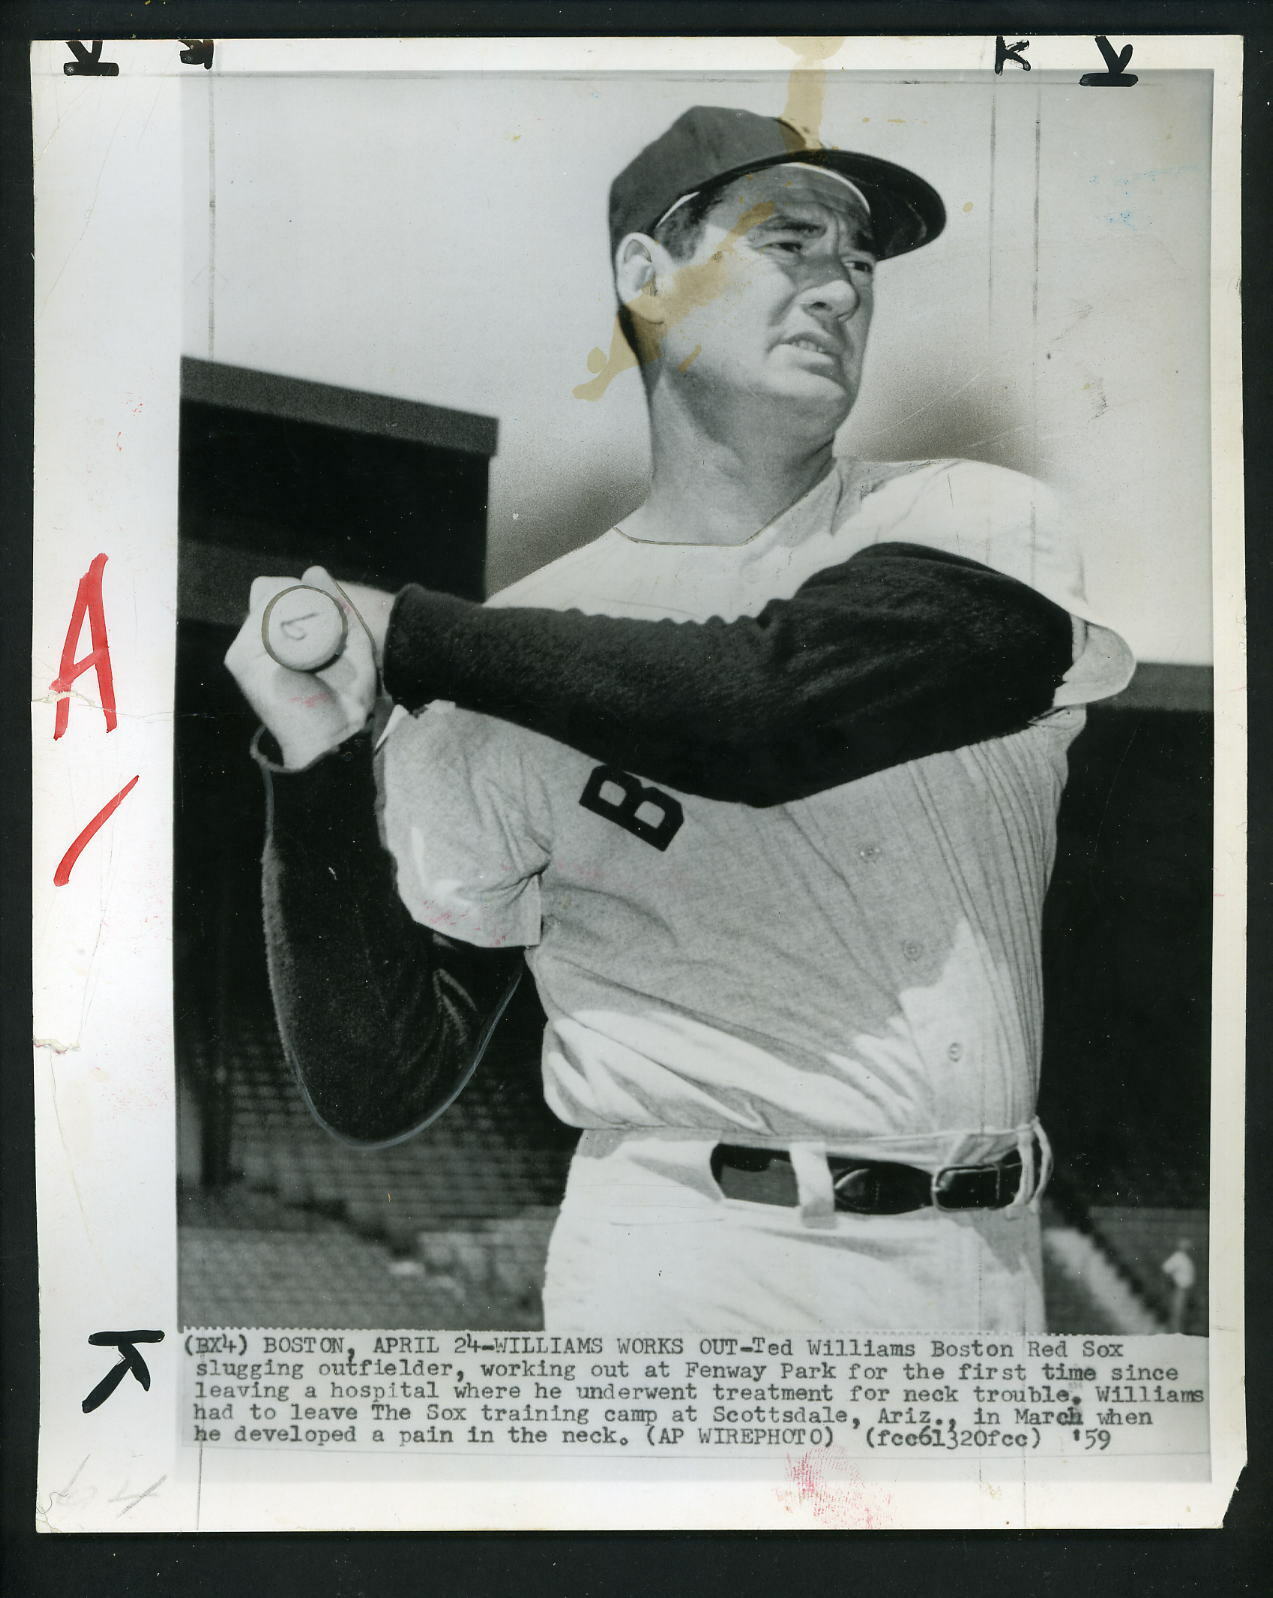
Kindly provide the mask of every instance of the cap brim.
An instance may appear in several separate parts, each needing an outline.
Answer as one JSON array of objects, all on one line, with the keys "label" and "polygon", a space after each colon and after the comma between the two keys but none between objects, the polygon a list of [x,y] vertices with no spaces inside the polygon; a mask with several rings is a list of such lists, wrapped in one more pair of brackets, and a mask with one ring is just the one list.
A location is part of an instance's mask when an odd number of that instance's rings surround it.
[{"label": "cap brim", "polygon": [[799,149],[745,165],[712,179],[714,188],[755,171],[790,163],[827,167],[848,179],[864,195],[870,208],[872,227],[878,257],[885,260],[911,251],[933,241],[944,229],[947,215],[941,197],[933,187],[915,173],[896,164],[861,153],[831,149]]}]

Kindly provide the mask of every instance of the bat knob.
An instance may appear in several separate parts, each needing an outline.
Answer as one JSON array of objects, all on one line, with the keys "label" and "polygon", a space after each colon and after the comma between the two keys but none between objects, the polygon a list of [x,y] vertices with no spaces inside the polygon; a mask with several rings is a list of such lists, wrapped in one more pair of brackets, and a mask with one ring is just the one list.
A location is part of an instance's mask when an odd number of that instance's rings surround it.
[{"label": "bat knob", "polygon": [[283,589],[269,601],[262,617],[262,639],[265,650],[278,664],[288,669],[313,672],[332,664],[344,651],[348,629],[346,617],[338,602],[325,590],[302,584]]}]

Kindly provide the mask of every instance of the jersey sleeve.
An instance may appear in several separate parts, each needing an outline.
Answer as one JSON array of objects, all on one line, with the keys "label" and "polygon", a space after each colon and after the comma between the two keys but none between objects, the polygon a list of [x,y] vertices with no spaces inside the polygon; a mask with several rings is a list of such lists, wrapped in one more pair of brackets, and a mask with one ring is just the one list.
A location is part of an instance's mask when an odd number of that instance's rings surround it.
[{"label": "jersey sleeve", "polygon": [[530,946],[539,942],[541,927],[540,876],[549,859],[548,843],[535,800],[538,791],[521,739],[509,726],[439,702],[417,716],[400,716],[389,730],[382,747],[383,826],[385,843],[396,862],[398,893],[414,920],[440,933],[481,947]]},{"label": "jersey sleeve", "polygon": [[1052,488],[1025,474],[976,461],[951,461],[929,480],[906,525],[895,536],[938,541],[953,552],[983,563],[1026,584],[1068,612],[1074,621],[1074,659],[1056,691],[1053,703],[1056,709],[1098,701],[1122,691],[1135,671],[1135,660],[1126,642],[1091,606],[1085,594],[1082,560],[1078,538]]}]

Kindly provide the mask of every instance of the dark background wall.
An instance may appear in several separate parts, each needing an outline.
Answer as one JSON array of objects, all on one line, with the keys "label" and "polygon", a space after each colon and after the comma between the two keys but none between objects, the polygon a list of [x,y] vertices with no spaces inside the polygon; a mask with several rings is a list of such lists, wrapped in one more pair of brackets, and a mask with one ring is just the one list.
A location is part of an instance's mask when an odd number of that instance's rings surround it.
[{"label": "dark background wall", "polygon": [[1045,1057],[1041,1115],[1056,1145],[1061,1176],[1097,1202],[1206,1205],[1209,1125],[1212,877],[1212,717],[1207,711],[1157,708],[1132,692],[1127,708],[1095,706],[1071,752],[1071,777],[1061,809],[1058,857],[1045,913]]}]

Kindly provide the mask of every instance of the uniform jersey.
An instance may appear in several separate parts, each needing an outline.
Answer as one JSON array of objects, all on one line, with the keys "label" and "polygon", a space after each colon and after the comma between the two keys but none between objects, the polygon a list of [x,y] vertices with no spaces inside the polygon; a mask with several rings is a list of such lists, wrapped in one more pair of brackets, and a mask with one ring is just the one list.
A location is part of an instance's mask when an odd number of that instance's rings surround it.
[{"label": "uniform jersey", "polygon": [[482,946],[523,945],[547,1015],[543,1063],[546,1100],[565,1122],[592,1129],[650,1128],[754,1142],[820,1139],[834,1152],[931,1166],[993,1158],[1013,1146],[1034,1114],[1041,1040],[1040,926],[1069,744],[1081,725],[1083,702],[1121,689],[1132,671],[1126,646],[1085,609],[1076,547],[1045,488],[1022,475],[970,461],[840,466],[755,536],[735,546],[635,542],[617,527],[491,601],[634,617],[733,618],[795,593],[806,578],[872,544],[902,539],[972,558],[1036,587],[1076,617],[1077,657],[1048,715],[1020,733],[909,763],[786,805],[754,810],[660,788],[525,729],[442,705],[398,724],[385,744],[384,822],[403,900],[418,922]]}]

